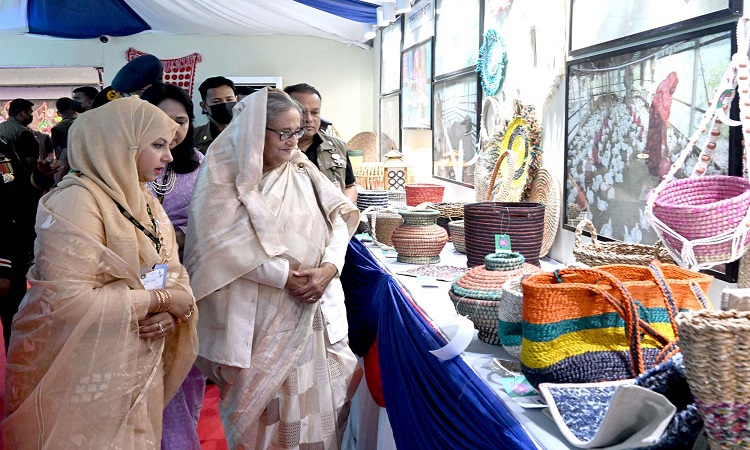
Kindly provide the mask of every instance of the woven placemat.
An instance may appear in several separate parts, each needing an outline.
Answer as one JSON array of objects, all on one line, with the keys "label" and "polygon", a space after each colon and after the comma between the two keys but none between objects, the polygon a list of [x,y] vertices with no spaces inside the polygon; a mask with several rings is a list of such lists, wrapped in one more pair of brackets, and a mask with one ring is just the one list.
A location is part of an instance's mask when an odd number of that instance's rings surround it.
[{"label": "woven placemat", "polygon": [[423,276],[433,277],[440,281],[454,281],[457,277],[466,273],[469,268],[446,265],[425,265],[398,272],[397,274],[416,277]]},{"label": "woven placemat", "polygon": [[561,193],[560,186],[557,179],[547,170],[542,168],[538,170],[532,183],[528,201],[538,203],[545,205],[544,231],[542,247],[540,253],[540,257],[547,255],[551,248],[555,239],[560,220],[561,212]]}]

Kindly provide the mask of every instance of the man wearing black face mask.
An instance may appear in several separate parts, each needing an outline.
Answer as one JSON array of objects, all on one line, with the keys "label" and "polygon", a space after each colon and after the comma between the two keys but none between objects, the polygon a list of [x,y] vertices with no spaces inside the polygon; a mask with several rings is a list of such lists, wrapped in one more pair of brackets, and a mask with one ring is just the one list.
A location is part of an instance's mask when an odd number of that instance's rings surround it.
[{"label": "man wearing black face mask", "polygon": [[33,103],[25,99],[15,99],[10,104],[8,110],[8,118],[0,124],[0,159],[5,165],[0,181],[0,213],[12,224],[13,235],[7,237],[11,242],[14,254],[12,258],[13,274],[10,278],[9,292],[0,296],[0,310],[7,348],[11,321],[26,291],[25,275],[33,259],[33,249],[35,237],[34,225],[37,206],[41,195],[53,184],[52,171],[40,158],[40,147],[29,126],[33,120]]},{"label": "man wearing black face mask", "polygon": [[221,132],[228,125],[232,118],[232,109],[237,102],[234,90],[234,83],[230,80],[222,76],[207,78],[199,87],[201,98],[200,106],[204,115],[207,115],[209,120],[207,124],[195,128],[194,137],[195,146],[201,153],[205,154],[210,144]]},{"label": "man wearing black face mask", "polygon": [[69,166],[67,160],[67,149],[68,131],[74,120],[78,117],[78,113],[83,111],[81,103],[68,97],[62,97],[57,100],[56,105],[57,113],[63,119],[51,129],[51,137],[57,159],[60,166],[60,169],[55,176],[55,181],[59,182],[64,175],[68,172]]}]

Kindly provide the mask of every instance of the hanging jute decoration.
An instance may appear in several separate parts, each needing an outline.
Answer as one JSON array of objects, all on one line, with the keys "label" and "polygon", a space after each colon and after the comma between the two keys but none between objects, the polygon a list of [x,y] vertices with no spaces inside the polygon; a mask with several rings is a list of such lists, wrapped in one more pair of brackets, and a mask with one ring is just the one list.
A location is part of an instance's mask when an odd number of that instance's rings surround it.
[{"label": "hanging jute decoration", "polygon": [[[184,89],[191,97],[193,92],[194,78],[197,63],[202,62],[201,54],[197,52],[186,56],[174,59],[161,59],[164,68],[163,79],[164,83],[178,86]],[[126,59],[129,61],[139,56],[145,55],[147,53],[139,51],[131,47],[126,52]]]},{"label": "hanging jute decoration", "polygon": [[497,94],[502,87],[505,75],[507,64],[507,53],[503,38],[498,35],[497,30],[490,29],[485,32],[484,41],[479,51],[479,57],[477,63],[477,70],[481,75],[481,83],[486,96],[491,96]]}]

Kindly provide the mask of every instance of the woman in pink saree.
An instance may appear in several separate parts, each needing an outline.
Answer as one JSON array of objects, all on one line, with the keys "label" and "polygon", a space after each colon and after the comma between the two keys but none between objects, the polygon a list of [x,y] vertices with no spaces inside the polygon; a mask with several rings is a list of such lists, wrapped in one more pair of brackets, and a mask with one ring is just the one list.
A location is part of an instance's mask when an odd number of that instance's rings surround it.
[{"label": "woman in pink saree", "polygon": [[297,148],[297,139],[303,134],[301,107],[284,92],[266,88],[247,97],[235,106],[233,121],[211,145],[198,178],[191,203],[185,257],[201,316],[199,324],[200,348],[196,365],[222,390],[219,408],[229,449],[337,449],[341,443],[351,400],[362,374],[348,345],[346,313],[339,279],[348,242],[358,223],[358,209]]},{"label": "woman in pink saree", "polygon": [[[668,158],[667,139],[668,120],[671,112],[672,98],[679,80],[675,72],[671,72],[659,85],[654,95],[649,111],[649,125],[646,142],[644,150],[649,156],[645,161],[651,175],[661,177],[667,173],[664,169],[663,158]],[[669,164],[665,164],[668,172]]]},{"label": "woman in pink saree", "polygon": [[36,226],[36,260],[28,276],[31,287],[13,321],[13,331],[6,366],[5,417],[3,428],[6,448],[18,450],[33,449],[156,449],[160,448],[162,411],[189,371],[197,352],[196,313],[187,274],[179,261],[174,231],[160,203],[145,189],[145,183],[156,178],[171,159],[168,146],[178,125],[156,107],[135,97],[118,100],[81,115],[70,129],[68,153],[72,172],[39,202]]}]

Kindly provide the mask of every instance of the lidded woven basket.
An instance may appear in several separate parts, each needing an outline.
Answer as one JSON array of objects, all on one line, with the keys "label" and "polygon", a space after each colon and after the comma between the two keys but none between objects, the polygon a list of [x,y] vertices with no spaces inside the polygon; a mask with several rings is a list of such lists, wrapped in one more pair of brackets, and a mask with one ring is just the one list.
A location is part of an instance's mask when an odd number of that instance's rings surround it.
[{"label": "lidded woven basket", "polygon": [[449,295],[458,313],[467,316],[479,331],[479,338],[492,345],[501,345],[498,334],[499,308],[505,282],[513,278],[541,272],[539,268],[525,262],[525,258],[518,252],[490,254],[486,256],[485,265],[472,268],[452,284]]}]

